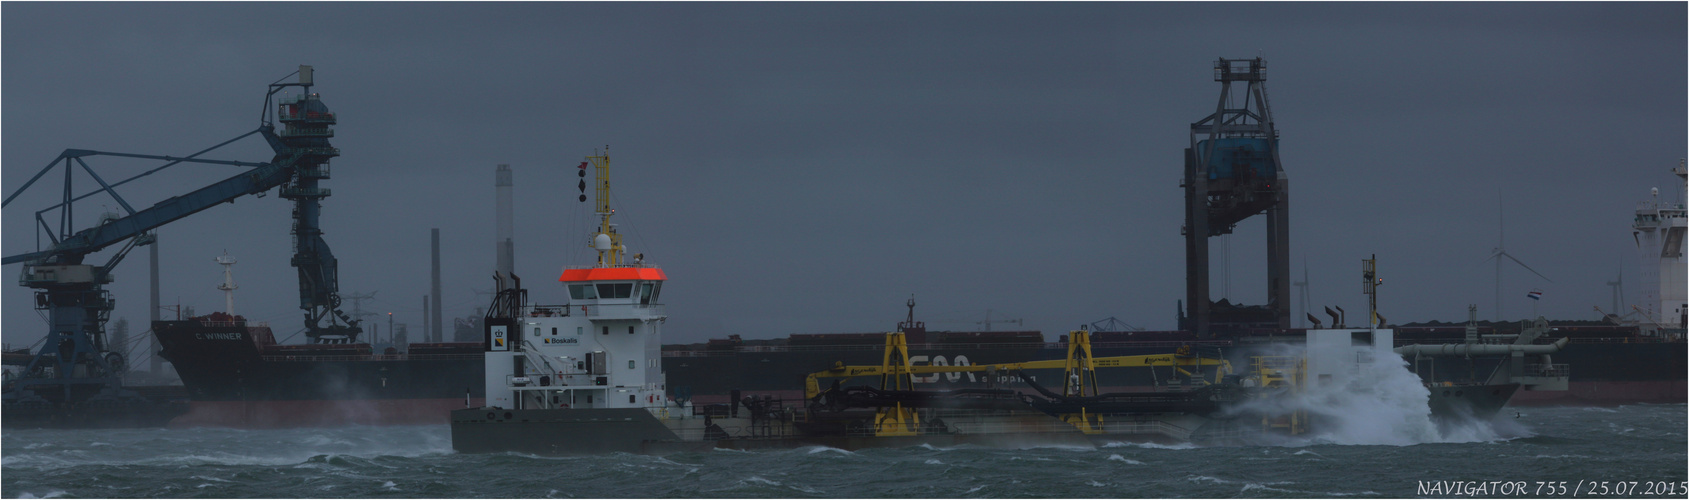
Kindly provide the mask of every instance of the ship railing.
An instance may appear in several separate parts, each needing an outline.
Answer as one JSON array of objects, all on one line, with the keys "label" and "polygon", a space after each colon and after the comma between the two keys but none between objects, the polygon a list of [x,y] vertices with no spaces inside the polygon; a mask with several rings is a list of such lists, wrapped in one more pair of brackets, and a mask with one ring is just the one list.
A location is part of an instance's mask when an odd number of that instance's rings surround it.
[{"label": "ship railing", "polygon": [[1549,377],[1569,377],[1570,373],[1570,364],[1527,364],[1523,367],[1526,374],[1530,376]]},{"label": "ship railing", "polygon": [[570,316],[570,305],[534,305],[528,307],[526,313],[530,317],[556,317],[560,316],[565,317]]},{"label": "ship railing", "polygon": [[666,307],[661,304],[601,304],[599,305],[588,305],[578,306],[586,317],[595,317],[609,315],[618,317],[634,315],[645,316],[666,316]]},{"label": "ship railing", "polygon": [[1671,341],[1661,337],[1633,336],[1627,337],[1572,337],[1570,342],[1575,344],[1580,343],[1662,343]]},{"label": "ship railing", "polygon": [[268,327],[267,322],[255,321],[203,321],[200,324],[207,327],[230,328],[237,327]]},{"label": "ship railing", "polygon": [[[745,345],[735,346],[731,349],[678,350],[665,350],[662,354],[666,357],[700,357],[729,356],[737,353],[839,351],[884,351],[884,344],[844,344],[840,345]],[[939,343],[911,344],[909,348],[917,350],[946,350],[967,349],[971,350],[1016,349],[1021,350],[1032,349],[1065,350],[1068,344],[1056,342],[1036,343]],[[1106,342],[1092,343],[1093,349],[1106,348],[1158,348],[1173,349],[1188,345],[1195,347],[1223,347],[1232,345],[1232,341],[1145,341],[1141,342]]]},{"label": "ship railing", "polygon": [[335,361],[387,361],[481,359],[485,355],[480,353],[472,354],[379,354],[357,355],[262,355],[261,359],[268,362],[312,362]]}]

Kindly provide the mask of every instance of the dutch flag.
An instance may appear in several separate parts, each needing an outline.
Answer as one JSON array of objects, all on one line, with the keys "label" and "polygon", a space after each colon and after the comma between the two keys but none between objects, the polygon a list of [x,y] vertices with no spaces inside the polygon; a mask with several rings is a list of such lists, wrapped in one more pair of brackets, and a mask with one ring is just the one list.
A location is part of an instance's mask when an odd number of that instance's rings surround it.
[{"label": "dutch flag", "polygon": [[1535,300],[1539,300],[1543,294],[1543,292],[1539,290],[1533,290],[1527,294],[1528,298]]}]

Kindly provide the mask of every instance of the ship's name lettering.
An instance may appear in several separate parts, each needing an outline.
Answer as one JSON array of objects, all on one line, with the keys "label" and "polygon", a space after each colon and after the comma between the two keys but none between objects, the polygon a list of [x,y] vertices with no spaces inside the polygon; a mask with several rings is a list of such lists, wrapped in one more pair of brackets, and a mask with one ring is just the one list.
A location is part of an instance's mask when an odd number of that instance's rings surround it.
[{"label": "ship's name lettering", "polygon": [[211,333],[202,332],[194,334],[198,340],[243,340],[244,336],[240,333]]}]

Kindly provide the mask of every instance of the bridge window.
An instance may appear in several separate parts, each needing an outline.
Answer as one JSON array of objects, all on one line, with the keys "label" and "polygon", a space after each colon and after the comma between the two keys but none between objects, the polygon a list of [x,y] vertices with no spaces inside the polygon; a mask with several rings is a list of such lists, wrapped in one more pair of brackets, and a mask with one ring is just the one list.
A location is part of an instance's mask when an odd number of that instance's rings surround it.
[{"label": "bridge window", "polygon": [[592,285],[576,284],[574,285],[569,285],[570,294],[572,299],[578,300],[597,299],[598,295],[595,289]]},{"label": "bridge window", "polygon": [[628,298],[632,296],[633,287],[633,283],[607,283],[603,284],[597,284],[597,293],[600,298]]},{"label": "bridge window", "polygon": [[645,283],[641,285],[640,298],[640,304],[643,304],[647,305],[651,303],[654,285],[653,283]]}]

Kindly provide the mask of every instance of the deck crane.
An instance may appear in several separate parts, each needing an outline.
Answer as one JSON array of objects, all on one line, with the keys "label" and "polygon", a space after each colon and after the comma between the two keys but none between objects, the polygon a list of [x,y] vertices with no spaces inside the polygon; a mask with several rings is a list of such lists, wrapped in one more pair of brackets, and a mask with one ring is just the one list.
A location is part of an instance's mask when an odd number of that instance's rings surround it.
[{"label": "deck crane", "polygon": [[[280,196],[293,202],[294,252],[291,263],[298,271],[306,334],[316,343],[353,343],[361,331],[358,320],[338,310],[337,264],[319,229],[320,201],[331,193],[318,182],[329,177],[328,161],[340,152],[329,143],[337,119],[312,91],[313,67],[301,65],[297,82],[269,84],[258,129],[185,157],[67,149],[0,204],[4,207],[62,163],[64,178],[62,202],[36,212],[37,236],[46,235],[48,248],[3,257],[3,264],[23,263],[20,285],[36,289],[35,308],[48,311],[50,331],[19,382],[20,389],[32,385],[64,386],[63,401],[71,401],[74,393],[116,386],[122,358],[106,351],[103,328],[116,302],[102,286],[112,281],[111,271],[135,247],[152,243],[154,229],[192,214],[247,195],[262,195],[278,187]],[[228,165],[251,169],[193,191],[136,211],[113,188],[181,163]],[[98,155],[166,161],[163,165],[114,183],[107,183],[84,159]],[[268,163],[205,159],[201,155],[256,134],[262,137],[275,153]],[[103,193],[109,195],[125,213],[105,216],[92,227],[74,230],[73,203]],[[71,178],[78,166],[99,185],[84,194],[74,194]],[[102,264],[86,263],[88,255],[119,244],[117,251]],[[58,228],[51,227],[43,214],[57,210]],[[298,96],[275,97],[290,87],[300,87]]]}]

